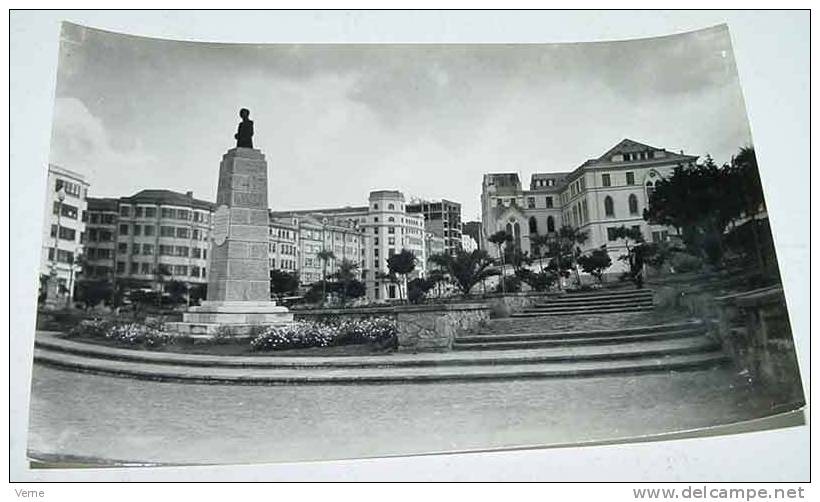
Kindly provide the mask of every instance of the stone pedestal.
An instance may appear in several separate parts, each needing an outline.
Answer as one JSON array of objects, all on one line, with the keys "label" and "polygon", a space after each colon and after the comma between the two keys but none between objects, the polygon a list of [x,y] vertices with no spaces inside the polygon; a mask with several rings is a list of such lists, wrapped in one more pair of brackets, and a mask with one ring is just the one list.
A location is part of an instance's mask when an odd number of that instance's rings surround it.
[{"label": "stone pedestal", "polygon": [[260,150],[249,148],[233,148],[225,154],[221,162],[211,242],[207,300],[198,307],[191,307],[183,316],[183,323],[169,323],[172,330],[187,333],[215,333],[220,326],[229,325],[240,331],[249,326],[263,324],[280,324],[292,321],[292,315],[286,308],[278,306],[270,299],[270,284],[268,260],[269,228],[267,181],[267,164]]}]

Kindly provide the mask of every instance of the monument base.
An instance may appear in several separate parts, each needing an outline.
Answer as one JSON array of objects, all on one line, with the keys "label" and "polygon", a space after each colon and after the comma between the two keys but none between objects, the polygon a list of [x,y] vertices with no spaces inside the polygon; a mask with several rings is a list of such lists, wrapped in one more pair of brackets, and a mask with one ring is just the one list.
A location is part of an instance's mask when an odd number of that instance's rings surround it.
[{"label": "monument base", "polygon": [[215,335],[223,325],[228,327],[234,335],[249,334],[252,328],[262,326],[289,324],[293,321],[293,314],[285,307],[277,306],[275,302],[253,301],[204,301],[201,306],[190,307],[183,315],[183,321],[164,324],[168,331],[189,335]]}]

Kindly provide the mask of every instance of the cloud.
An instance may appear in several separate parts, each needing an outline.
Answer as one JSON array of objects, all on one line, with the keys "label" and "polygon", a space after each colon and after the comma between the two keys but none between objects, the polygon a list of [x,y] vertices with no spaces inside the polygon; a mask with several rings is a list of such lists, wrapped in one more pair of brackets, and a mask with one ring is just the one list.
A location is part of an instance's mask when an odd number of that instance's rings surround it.
[{"label": "cloud", "polygon": [[[122,173],[139,172],[156,163],[157,158],[143,150],[138,140],[134,147],[126,150],[120,150],[113,147],[106,127],[100,118],[93,115],[85,104],[77,98],[64,97],[55,99],[50,158],[50,162],[66,168],[84,173],[93,179],[102,171],[109,172],[114,171]],[[108,180],[115,180],[117,177],[103,176]],[[128,181],[124,181],[120,186],[129,186]]]}]

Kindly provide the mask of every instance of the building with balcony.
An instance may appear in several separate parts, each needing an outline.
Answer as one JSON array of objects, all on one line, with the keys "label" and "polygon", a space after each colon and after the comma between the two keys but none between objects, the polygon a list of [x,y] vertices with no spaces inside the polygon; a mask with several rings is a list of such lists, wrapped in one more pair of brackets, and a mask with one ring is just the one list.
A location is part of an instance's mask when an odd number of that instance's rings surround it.
[{"label": "building with balcony", "polygon": [[157,290],[165,283],[172,280],[184,282],[190,286],[207,284],[207,274],[210,243],[209,238],[214,208],[213,203],[193,198],[192,191],[184,194],[168,190],[150,189],[141,191],[131,196],[114,199],[92,199],[94,217],[89,219],[89,258],[93,258],[94,276],[106,275],[110,267],[112,278],[116,281],[126,280],[135,287]]}]

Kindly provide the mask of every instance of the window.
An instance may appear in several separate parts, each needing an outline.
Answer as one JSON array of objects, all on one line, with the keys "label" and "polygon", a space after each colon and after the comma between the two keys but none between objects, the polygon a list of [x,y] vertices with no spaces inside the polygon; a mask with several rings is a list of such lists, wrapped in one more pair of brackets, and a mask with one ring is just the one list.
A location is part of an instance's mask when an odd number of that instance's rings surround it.
[{"label": "window", "polygon": [[537,221],[535,217],[530,217],[528,222],[529,226],[529,233],[532,234],[538,234]]},{"label": "window", "polygon": [[199,248],[193,247],[195,248],[191,248],[191,257],[193,258],[197,258],[197,259],[201,258],[202,250]]},{"label": "window", "polygon": [[654,191],[654,187],[653,182],[650,181],[646,182],[646,190],[647,198],[650,199]]},{"label": "window", "polygon": [[120,209],[120,216],[127,217],[131,216],[130,215],[130,206],[121,206]]},{"label": "window", "polygon": [[605,215],[608,217],[613,217],[615,216],[614,209],[614,204],[612,199],[610,196],[606,196],[604,200],[605,211]]},{"label": "window", "polygon": [[151,270],[151,264],[146,262],[142,263],[141,264],[141,268],[140,273],[143,275],[149,275],[152,273]]},{"label": "window", "polygon": [[529,209],[533,209],[536,207],[535,204],[535,197],[528,197],[527,200],[527,206]]},{"label": "window", "polygon": [[187,276],[188,274],[187,266],[183,265],[174,265],[173,270],[174,275],[181,276]]},{"label": "window", "polygon": [[389,217],[388,220],[388,222],[392,222],[391,223],[395,222],[395,218],[393,217]]},{"label": "window", "polygon": [[145,217],[148,218],[155,218],[156,216],[156,208],[154,207],[146,207],[145,210]]},{"label": "window", "polygon": [[[60,226],[59,235],[59,239],[63,240],[74,241],[76,238],[76,230],[62,226]],[[50,236],[55,237],[57,233],[57,225],[51,225],[51,229]]]},{"label": "window", "polygon": [[118,274],[122,274],[125,273],[125,262],[117,262],[116,269]]},{"label": "window", "polygon": [[501,207],[503,204],[503,202],[501,198],[497,198],[499,199],[496,199],[496,203],[497,207]]},{"label": "window", "polygon": [[176,230],[176,237],[179,238],[185,238],[185,239],[189,238],[189,229],[184,227],[177,227]]},{"label": "window", "polygon": [[388,245],[395,245],[395,237],[389,237],[388,240]]},{"label": "window", "polygon": [[78,216],[78,208],[74,206],[67,204],[58,202],[54,202],[53,207],[53,214],[57,215],[58,211],[62,217],[64,217],[76,220]]},{"label": "window", "polygon": [[142,254],[145,255],[153,255],[154,253],[153,245],[149,244],[142,244]]},{"label": "window", "polygon": [[159,248],[159,254],[162,256],[172,256],[173,254],[173,246],[164,245],[160,245]]},{"label": "window", "polygon": [[175,215],[175,210],[173,209],[163,207],[162,209],[161,207],[161,218],[173,218]]},{"label": "window", "polygon": [[91,225],[92,224],[99,224],[100,222],[100,214],[98,213],[91,213],[90,218]]},{"label": "window", "polygon": [[189,255],[189,248],[186,246],[175,246],[175,255],[181,257],[188,257]]},{"label": "window", "polygon": [[553,208],[553,197],[549,196],[548,196],[545,198],[546,208]]},{"label": "window", "polygon": [[186,221],[190,219],[190,211],[188,210],[182,209],[178,209],[176,212],[176,218],[180,220],[184,220]]},{"label": "window", "polygon": [[60,179],[57,179],[55,185],[55,191],[59,191],[62,187],[66,194],[75,197],[80,198],[81,188],[79,184],[74,183]]},{"label": "window", "polygon": [[376,210],[380,209],[379,208],[378,204],[376,203],[373,204],[373,209]]},{"label": "window", "polygon": [[151,225],[146,225],[144,226],[143,227],[145,236],[154,236],[155,234],[155,226]]},{"label": "window", "polygon": [[634,185],[635,181],[634,172],[626,172],[626,184],[629,185]]},{"label": "window", "polygon": [[192,268],[191,266],[191,276],[194,277],[199,277],[200,275],[200,267],[193,266]]},{"label": "window", "polygon": [[141,207],[135,207],[134,210],[134,217],[138,218],[142,218],[144,213],[144,209]]},{"label": "window", "polygon": [[130,267],[130,273],[133,274],[138,274],[139,272],[139,263],[135,262],[131,262]]},{"label": "window", "polygon": [[602,174],[602,186],[606,187],[610,187],[611,185],[611,179],[610,174]]},{"label": "window", "polygon": [[389,227],[388,229],[388,233],[391,234],[395,234],[395,227]]},{"label": "window", "polygon": [[388,286],[388,294],[390,299],[395,299],[396,297],[396,286],[392,284]]},{"label": "window", "polygon": [[113,235],[111,231],[107,230],[101,229],[99,233],[99,241],[102,242],[109,242],[113,240]]},{"label": "window", "polygon": [[607,237],[608,241],[613,242],[611,241],[616,241],[617,239],[615,235],[616,228],[614,227],[608,227],[607,230]]},{"label": "window", "polygon": [[119,244],[118,242],[118,253],[123,254],[127,254],[128,250],[128,244],[124,242],[120,242]]},{"label": "window", "polygon": [[90,242],[94,242],[98,241],[98,230],[94,228],[90,229],[89,230],[89,240]]},{"label": "window", "polygon": [[555,221],[553,217],[554,216],[548,216],[547,221],[547,232],[551,233],[556,231],[555,230]]},{"label": "window", "polygon": [[163,237],[174,237],[175,235],[175,227],[169,226],[161,226],[160,229],[160,236]]},{"label": "window", "polygon": [[123,224],[119,225],[119,234],[122,235],[128,235],[129,233],[129,225],[127,224]]},{"label": "window", "polygon": [[637,198],[635,194],[630,194],[628,199],[629,211],[631,215],[635,215],[638,214],[638,202]]},{"label": "window", "polygon": [[395,205],[391,203],[389,204],[388,205],[388,210],[395,210]]}]

